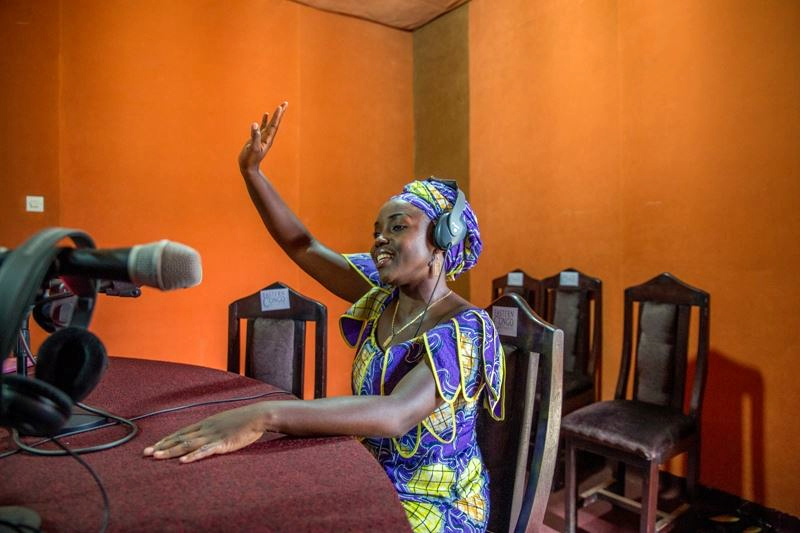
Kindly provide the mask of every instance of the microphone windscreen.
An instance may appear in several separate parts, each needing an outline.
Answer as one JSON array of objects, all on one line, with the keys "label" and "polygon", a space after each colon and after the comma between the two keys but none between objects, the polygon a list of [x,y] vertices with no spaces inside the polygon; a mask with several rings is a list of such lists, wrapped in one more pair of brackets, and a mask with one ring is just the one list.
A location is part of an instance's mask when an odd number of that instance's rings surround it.
[{"label": "microphone windscreen", "polygon": [[186,245],[165,240],[156,242],[132,247],[128,260],[128,271],[131,281],[139,285],[154,287],[164,290],[169,290],[192,287],[198,285],[202,280],[202,266],[199,252]]}]

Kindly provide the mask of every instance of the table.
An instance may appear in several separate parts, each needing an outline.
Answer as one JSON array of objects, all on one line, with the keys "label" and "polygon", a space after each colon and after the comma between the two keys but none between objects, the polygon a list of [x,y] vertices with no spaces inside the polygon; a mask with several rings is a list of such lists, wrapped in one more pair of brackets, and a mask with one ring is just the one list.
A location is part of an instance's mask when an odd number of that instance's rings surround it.
[{"label": "table", "polygon": [[[396,493],[387,476],[365,448],[353,437],[313,438],[293,438],[270,433],[246,449],[188,464],[141,457],[143,448],[171,432],[211,414],[248,403],[240,402],[194,408],[137,420],[140,433],[127,444],[108,450],[80,456],[96,470],[109,494],[111,517],[108,531],[390,531],[411,531]],[[227,372],[189,365],[113,357],[101,382],[83,403],[127,417],[200,401],[248,396],[266,392],[275,392],[269,399],[287,399],[290,395],[262,382]],[[41,515],[43,531],[98,531],[102,520],[102,497],[91,475],[71,457],[42,457],[19,453],[0,459],[0,505],[21,505],[32,509]],[[111,427],[61,439],[66,446],[77,447],[107,442],[126,434],[122,427]],[[5,431],[0,431],[0,453],[15,446]]]}]

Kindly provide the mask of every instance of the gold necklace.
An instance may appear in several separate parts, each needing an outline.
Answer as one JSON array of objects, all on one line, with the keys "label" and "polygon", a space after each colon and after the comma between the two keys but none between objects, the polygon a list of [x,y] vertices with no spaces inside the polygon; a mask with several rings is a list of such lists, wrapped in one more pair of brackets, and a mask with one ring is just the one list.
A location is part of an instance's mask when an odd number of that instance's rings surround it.
[{"label": "gold necklace", "polygon": [[429,310],[449,296],[453,292],[450,289],[447,293],[430,304],[425,307],[425,308],[399,329],[395,331],[395,321],[399,305],[399,298],[392,316],[391,327],[391,333],[387,339],[383,342],[383,350],[385,351],[395,337],[414,323]]}]

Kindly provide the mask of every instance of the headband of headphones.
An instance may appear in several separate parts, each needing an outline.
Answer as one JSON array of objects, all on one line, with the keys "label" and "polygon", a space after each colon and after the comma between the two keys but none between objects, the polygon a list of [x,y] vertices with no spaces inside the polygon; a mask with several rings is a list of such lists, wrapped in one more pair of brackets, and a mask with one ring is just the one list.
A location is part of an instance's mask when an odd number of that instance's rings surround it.
[{"label": "headband of headphones", "polygon": [[[35,299],[51,266],[60,250],[55,245],[60,241],[68,237],[80,248],[96,248],[93,239],[87,234],[80,230],[55,227],[45,229],[35,234],[9,254],[0,269],[0,354],[4,359],[13,348],[17,332]],[[86,291],[78,297],[71,324],[84,328],[88,328],[93,312],[97,289],[97,282],[91,280]]]}]

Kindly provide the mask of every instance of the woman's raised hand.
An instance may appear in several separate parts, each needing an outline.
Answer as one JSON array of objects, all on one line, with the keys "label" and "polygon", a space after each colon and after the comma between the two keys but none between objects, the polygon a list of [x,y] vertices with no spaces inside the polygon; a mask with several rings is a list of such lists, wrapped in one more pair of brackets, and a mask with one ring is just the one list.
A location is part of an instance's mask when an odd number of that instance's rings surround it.
[{"label": "woman's raised hand", "polygon": [[269,114],[265,112],[262,118],[261,124],[255,123],[251,124],[250,138],[245,144],[240,153],[239,158],[240,172],[244,173],[253,171],[257,172],[260,163],[266,155],[270,148],[276,136],[283,114],[288,106],[288,102],[284,102],[278,106],[270,119]]},{"label": "woman's raised hand", "polygon": [[166,437],[155,444],[144,449],[143,454],[158,459],[166,459],[180,457],[180,461],[186,463],[198,460],[212,455],[228,453],[241,449],[256,441],[263,435],[264,431],[258,422],[259,418],[256,405],[252,405],[225,411],[182,429]]}]

